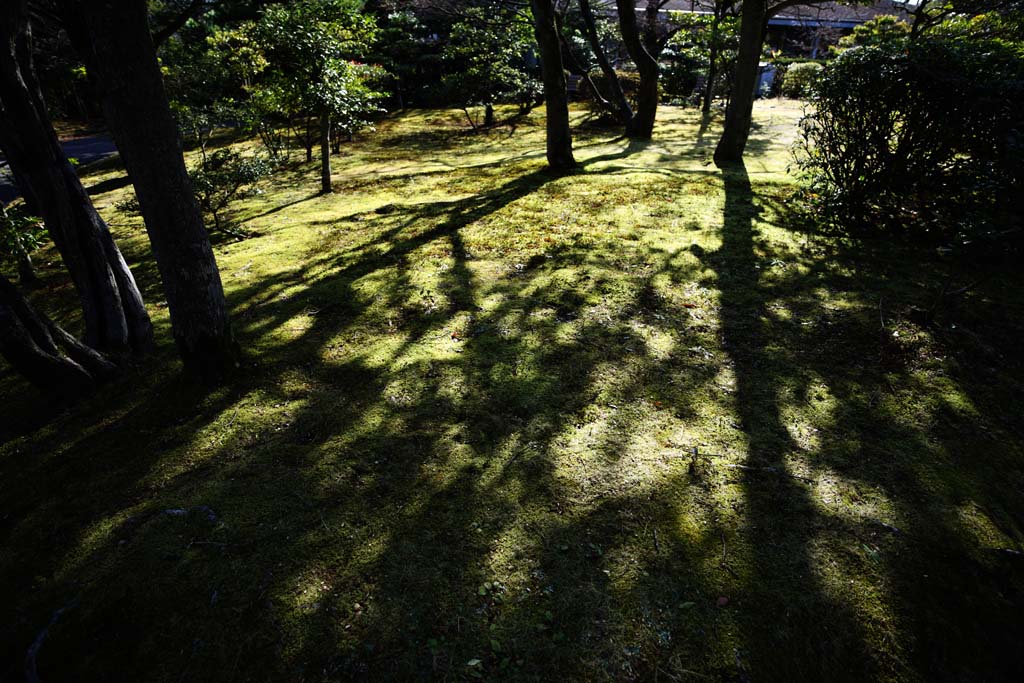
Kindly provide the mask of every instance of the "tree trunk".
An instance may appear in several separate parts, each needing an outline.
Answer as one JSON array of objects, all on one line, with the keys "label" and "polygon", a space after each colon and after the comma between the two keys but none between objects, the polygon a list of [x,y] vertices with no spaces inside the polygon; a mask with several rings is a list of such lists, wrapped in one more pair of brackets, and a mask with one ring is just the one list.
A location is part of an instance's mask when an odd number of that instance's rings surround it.
[{"label": "tree trunk", "polygon": [[719,167],[742,160],[751,125],[753,105],[759,64],[766,24],[767,13],[766,0],[745,0],[742,7],[738,56],[736,62],[729,104],[727,109],[724,130],[715,151],[714,160]]},{"label": "tree trunk", "polygon": [[17,255],[17,268],[19,279],[19,284],[23,287],[29,288],[36,287],[39,283],[39,279],[36,273],[29,253],[22,249]]},{"label": "tree trunk", "polygon": [[567,170],[575,167],[576,163],[573,156],[568,107],[568,93],[561,52],[561,45],[555,21],[555,11],[551,0],[530,0],[535,36],[538,46],[544,91],[546,110],[546,150],[549,166],[555,170]]},{"label": "tree trunk", "polygon": [[489,103],[485,103],[485,108],[484,127],[489,127],[494,126],[495,122],[495,114],[493,104]]},{"label": "tree trunk", "polygon": [[331,181],[330,141],[331,133],[331,120],[329,112],[323,112],[320,117],[320,145],[321,167],[321,194],[329,194],[333,193]]},{"label": "tree trunk", "polygon": [[714,83],[717,76],[718,62],[720,51],[720,30],[721,16],[720,16],[717,4],[711,30],[711,41],[707,77],[703,94],[702,111],[703,115],[709,115],[714,94]]},{"label": "tree trunk", "polygon": [[608,84],[609,92],[604,95],[614,107],[620,122],[627,126],[635,114],[627,99],[616,72],[607,58],[597,32],[595,20],[589,0],[578,0],[585,29],[586,38]]},{"label": "tree trunk", "polygon": [[237,364],[238,350],[232,332],[218,267],[184,163],[180,135],[168,103],[147,22],[147,4],[142,0],[69,0],[61,5],[70,12],[65,25],[83,60],[95,78],[103,110],[133,184],[164,286],[174,336],[186,369],[210,384],[221,381]]},{"label": "tree trunk", "polygon": [[[115,367],[98,353],[79,342],[61,328],[33,308],[12,283],[0,273],[0,352],[15,370],[40,390],[63,402],[71,402],[92,391],[97,383],[115,371]],[[62,353],[62,348],[67,351],[67,356]]]},{"label": "tree trunk", "polygon": [[658,104],[659,94],[658,90],[660,69],[656,59],[649,52],[641,36],[636,15],[634,0],[616,0],[621,35],[628,54],[637,67],[640,77],[637,96],[637,105],[635,113],[626,126],[626,134],[630,139],[648,140],[652,137]]},{"label": "tree trunk", "polygon": [[16,180],[32,210],[40,214],[68,269],[79,296],[86,326],[86,339],[89,344],[109,352],[146,351],[152,345],[152,327],[137,286],[105,223],[96,212],[88,195],[62,150],[49,118],[32,63],[31,35],[25,0],[14,0],[4,8],[0,23],[0,145],[9,162]]}]

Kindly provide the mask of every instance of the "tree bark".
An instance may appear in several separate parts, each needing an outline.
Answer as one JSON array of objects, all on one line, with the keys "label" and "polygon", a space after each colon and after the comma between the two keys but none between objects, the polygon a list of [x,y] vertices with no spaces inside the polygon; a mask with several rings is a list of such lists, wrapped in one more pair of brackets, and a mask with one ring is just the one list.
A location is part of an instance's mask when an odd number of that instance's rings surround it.
[{"label": "tree bark", "polygon": [[616,0],[621,35],[628,54],[637,67],[640,77],[637,95],[637,105],[635,113],[626,125],[626,136],[632,139],[648,140],[652,137],[658,104],[660,66],[645,45],[641,35],[636,16],[635,4],[634,0]]},{"label": "tree bark", "polygon": [[4,8],[0,24],[0,145],[14,173],[15,179],[32,210],[40,214],[68,269],[79,296],[86,327],[86,340],[90,345],[114,353],[147,351],[152,343],[152,326],[133,276],[108,230],[63,152],[49,118],[32,62],[31,32],[25,0],[13,0]]},{"label": "tree bark", "polygon": [[551,0],[530,0],[535,36],[538,46],[544,91],[546,111],[546,152],[549,165],[552,169],[560,171],[572,169],[577,165],[573,156],[568,106],[568,92],[561,52],[561,45],[556,25],[554,8]]},{"label": "tree bark", "polygon": [[320,124],[320,145],[321,167],[321,194],[330,194],[333,192],[331,180],[330,140],[331,136],[331,120],[330,113],[325,111],[321,113],[319,124]]},{"label": "tree bark", "polygon": [[63,402],[72,402],[93,390],[97,384],[115,371],[115,366],[92,349],[84,345],[36,310],[4,276],[0,273],[0,353],[18,373],[43,392]]},{"label": "tree bark", "polygon": [[741,161],[750,131],[758,69],[766,26],[767,12],[767,0],[744,0],[741,11],[739,47],[734,73],[733,85],[726,115],[724,130],[715,151],[714,160],[719,167]]},{"label": "tree bark", "polygon": [[597,32],[595,20],[589,0],[578,0],[585,29],[585,34],[592,52],[608,83],[609,92],[601,95],[606,97],[614,108],[621,123],[628,125],[634,114],[619,80],[618,75],[607,58]]},{"label": "tree bark", "polygon": [[61,5],[67,10],[66,25],[72,40],[95,79],[107,123],[111,129],[136,192],[166,294],[174,337],[186,369],[208,383],[218,383],[237,365],[238,350],[232,332],[220,276],[207,231],[184,164],[180,134],[170,110],[148,25],[145,0],[69,0]]}]

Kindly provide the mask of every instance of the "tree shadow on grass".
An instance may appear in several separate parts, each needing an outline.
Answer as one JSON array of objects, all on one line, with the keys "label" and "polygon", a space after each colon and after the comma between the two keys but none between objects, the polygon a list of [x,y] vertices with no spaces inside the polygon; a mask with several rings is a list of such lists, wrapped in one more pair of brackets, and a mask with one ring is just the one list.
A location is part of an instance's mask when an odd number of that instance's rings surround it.
[{"label": "tree shadow on grass", "polygon": [[[891,658],[916,637],[951,640],[961,608],[936,607],[926,621],[907,613],[937,594],[912,586],[929,554],[890,537],[885,529],[821,504],[824,480],[882,489],[907,516],[935,490],[920,483],[935,473],[898,463],[899,478],[877,449],[862,463],[856,445],[875,432],[911,445],[918,463],[955,445],[941,429],[900,427],[887,404],[864,403],[858,393],[870,381],[841,350],[871,348],[874,315],[842,317],[820,290],[849,287],[851,302],[863,307],[880,274],[849,274],[850,261],[788,269],[774,261],[798,258],[757,232],[763,203],[741,167],[726,171],[721,247],[692,250],[704,263],[641,242],[567,242],[483,282],[481,273],[500,264],[477,257],[467,230],[556,180],[530,171],[468,198],[391,207],[330,231],[301,264],[230,292],[240,336],[262,354],[231,390],[203,399],[177,386],[141,397],[138,409],[78,433],[52,458],[4,483],[14,513],[0,529],[18,559],[3,566],[19,615],[5,633],[4,659],[20,657],[55,608],[79,599],[51,630],[39,659],[46,680],[153,677],[157,661],[168,680],[335,680],[536,679],[649,680],[703,676],[720,680],[856,679],[937,671],[918,653],[911,663]],[[826,431],[816,443],[800,444],[789,415],[795,406],[816,401],[822,387],[851,399],[814,423]],[[735,418],[737,437],[721,436],[721,455],[687,430],[717,409]],[[967,563],[936,585],[949,589],[973,570],[985,589],[966,593],[993,602],[1005,585]],[[901,621],[895,626],[861,608],[856,591],[885,591],[889,580],[904,588],[879,600]],[[676,291],[702,282],[719,296],[697,306],[718,311],[717,326]],[[985,605],[977,624],[1004,624],[1008,643],[1016,632],[1012,618]],[[417,270],[435,262],[439,270],[431,297],[423,295]],[[938,512],[932,538],[941,544],[956,532]],[[1013,493],[999,484],[985,502],[992,509]],[[56,432],[30,449],[25,458],[66,439]],[[964,650],[943,665],[970,674]],[[999,671],[992,663],[975,659],[975,672]],[[964,478],[991,482],[965,463]],[[879,654],[887,637],[900,645]]]}]

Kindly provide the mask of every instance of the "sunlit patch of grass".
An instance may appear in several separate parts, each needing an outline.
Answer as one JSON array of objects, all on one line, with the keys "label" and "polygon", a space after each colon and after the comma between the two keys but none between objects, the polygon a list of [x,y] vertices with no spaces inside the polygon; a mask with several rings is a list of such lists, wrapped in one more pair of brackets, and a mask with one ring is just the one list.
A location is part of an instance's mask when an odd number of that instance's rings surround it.
[{"label": "sunlit patch of grass", "polygon": [[[154,358],[75,410],[11,432],[0,449],[1,578],[16,613],[3,632],[3,656],[17,662],[55,609],[73,603],[51,630],[39,658],[45,680],[96,678],[114,670],[134,679],[350,680],[354,679],[783,680],[1004,678],[1021,667],[1015,653],[1022,581],[1014,550],[1021,549],[1019,366],[1007,355],[974,357],[952,324],[990,331],[999,354],[1020,316],[1019,272],[984,282],[939,324],[918,320],[946,280],[977,280],[909,247],[828,241],[802,232],[788,169],[800,103],[765,100],[756,108],[745,186],[710,163],[719,123],[688,109],[662,108],[654,141],[633,144],[573,111],[579,171],[559,177],[545,172],[542,112],[473,134],[460,112],[414,111],[390,116],[334,159],[334,195],[318,196],[318,162],[304,163],[301,151],[257,193],[232,205],[232,218],[250,237],[214,241],[245,362],[235,384],[208,394],[178,379],[167,314],[141,222],[114,208],[132,192],[115,162],[87,174],[87,183],[139,277],[161,341]],[[74,298],[50,252],[41,259],[48,287],[36,297],[60,320],[77,330]],[[44,414],[36,397],[7,372],[0,377],[5,413],[21,420]],[[256,151],[256,141],[218,140]]]}]

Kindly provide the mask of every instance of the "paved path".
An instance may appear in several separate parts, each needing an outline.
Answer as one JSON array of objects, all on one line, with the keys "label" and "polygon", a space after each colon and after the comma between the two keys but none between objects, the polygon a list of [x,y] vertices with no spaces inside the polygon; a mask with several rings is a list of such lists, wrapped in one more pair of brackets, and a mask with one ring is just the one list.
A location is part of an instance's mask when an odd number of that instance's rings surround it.
[{"label": "paved path", "polygon": [[[70,158],[75,158],[83,165],[105,158],[117,153],[117,149],[112,139],[105,135],[92,136],[68,140],[61,143],[66,155]],[[6,203],[21,195],[13,181],[6,160],[0,157],[0,201]]]}]

